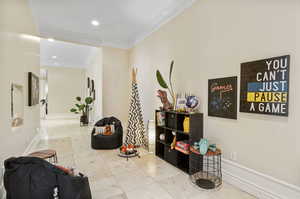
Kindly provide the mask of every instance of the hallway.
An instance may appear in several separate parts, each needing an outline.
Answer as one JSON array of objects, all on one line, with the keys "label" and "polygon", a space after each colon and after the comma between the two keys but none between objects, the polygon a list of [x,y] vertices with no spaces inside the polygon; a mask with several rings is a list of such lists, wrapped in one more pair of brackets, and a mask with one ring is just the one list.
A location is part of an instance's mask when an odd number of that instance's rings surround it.
[{"label": "hallway", "polygon": [[58,156],[58,164],[67,167],[75,168],[75,172],[81,172],[87,175],[89,178],[92,194],[94,199],[149,199],[153,198],[168,199],[228,199],[232,198],[247,199],[255,198],[225,183],[220,191],[208,192],[210,191],[201,191],[193,186],[190,182],[187,175],[174,167],[156,157],[152,154],[140,149],[141,159],[135,158],[128,161],[117,156],[117,150],[92,150],[90,147],[90,127],[79,127],[78,120],[74,119],[63,119],[51,119],[42,121],[43,134],[42,138],[33,150],[50,148],[57,150]]}]

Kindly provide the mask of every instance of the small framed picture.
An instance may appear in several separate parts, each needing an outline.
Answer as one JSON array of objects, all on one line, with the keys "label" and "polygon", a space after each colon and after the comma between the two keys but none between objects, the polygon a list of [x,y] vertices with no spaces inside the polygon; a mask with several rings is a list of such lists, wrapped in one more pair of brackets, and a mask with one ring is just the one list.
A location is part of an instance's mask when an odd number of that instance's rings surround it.
[{"label": "small framed picture", "polygon": [[94,91],[95,89],[95,87],[94,80],[91,80],[91,90]]},{"label": "small framed picture", "polygon": [[90,78],[88,76],[87,81],[87,88],[90,88]]}]

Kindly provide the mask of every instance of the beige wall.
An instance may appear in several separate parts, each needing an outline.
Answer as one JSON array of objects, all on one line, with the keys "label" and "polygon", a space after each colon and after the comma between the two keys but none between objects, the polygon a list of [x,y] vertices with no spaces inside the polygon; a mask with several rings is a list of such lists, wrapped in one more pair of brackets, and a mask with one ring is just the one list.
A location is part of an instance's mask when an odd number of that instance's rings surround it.
[{"label": "beige wall", "polygon": [[129,70],[129,55],[127,50],[116,49],[114,48],[104,47],[103,50],[103,116],[106,117],[110,116],[114,116],[122,120],[124,127],[125,127],[127,121],[129,106],[129,82],[130,77]]},{"label": "beige wall", "polygon": [[85,95],[84,91],[85,85],[85,73],[86,75],[85,69],[78,68],[60,67],[41,67],[48,70],[48,106],[49,116],[68,115],[73,115],[73,113],[70,113],[70,109],[73,107],[76,102],[76,97],[79,96],[83,98]]},{"label": "beige wall", "polygon": [[[103,83],[102,78],[103,80],[103,52],[102,48],[94,48],[95,52],[90,63],[87,67],[86,72],[86,79],[87,81],[87,77],[92,78],[95,82],[96,99],[93,105],[93,109],[90,113],[90,121],[92,122],[96,122],[102,118],[103,116],[102,94],[103,88],[102,90]],[[87,92],[86,95],[90,95]],[[84,87],[87,88],[87,86]]]},{"label": "beige wall", "polygon": [[[27,0],[0,0],[0,92],[0,153],[0,162],[11,156],[21,156],[36,134],[40,125],[39,114],[40,116],[39,105],[31,107],[27,107],[28,101],[28,77],[28,72],[32,72],[39,76],[39,39],[30,37],[27,35],[36,35],[36,31]],[[15,83],[23,85],[24,97],[24,125],[20,128],[18,130],[12,131],[11,127],[10,94],[10,87],[11,83]]]},{"label": "beige wall", "polygon": [[[230,152],[237,152],[237,163],[282,180],[300,186],[300,136],[299,132],[300,110],[299,102],[300,98],[299,86],[300,42],[300,2],[296,0],[256,0],[252,1],[234,0],[223,1],[219,0],[202,0],[196,2],[193,6],[154,33],[130,51],[131,64],[140,67],[140,87],[146,119],[153,119],[153,112],[160,104],[156,96],[157,85],[155,77],[155,70],[160,69],[166,77],[168,73],[170,61],[175,59],[174,76],[177,92],[191,92],[196,94],[200,97],[201,109],[205,116],[204,127],[206,137],[215,142],[223,149],[224,158],[230,159]],[[222,77],[240,75],[240,63],[275,56],[285,55],[286,53],[291,55],[290,117],[286,118],[252,114],[238,113],[238,120],[232,120],[209,117],[207,115],[207,89],[208,79]]]}]

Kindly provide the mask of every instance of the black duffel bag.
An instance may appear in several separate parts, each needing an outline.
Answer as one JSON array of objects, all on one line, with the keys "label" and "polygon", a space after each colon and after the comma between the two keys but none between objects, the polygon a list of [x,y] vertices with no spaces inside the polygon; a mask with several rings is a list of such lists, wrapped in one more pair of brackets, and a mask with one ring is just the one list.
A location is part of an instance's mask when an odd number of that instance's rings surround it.
[{"label": "black duffel bag", "polygon": [[4,184],[7,194],[6,199],[92,199],[88,178],[83,176],[71,176],[67,174],[63,171],[46,161],[42,159],[33,157],[20,157],[18,158],[11,158],[6,160],[4,164],[5,165]]}]

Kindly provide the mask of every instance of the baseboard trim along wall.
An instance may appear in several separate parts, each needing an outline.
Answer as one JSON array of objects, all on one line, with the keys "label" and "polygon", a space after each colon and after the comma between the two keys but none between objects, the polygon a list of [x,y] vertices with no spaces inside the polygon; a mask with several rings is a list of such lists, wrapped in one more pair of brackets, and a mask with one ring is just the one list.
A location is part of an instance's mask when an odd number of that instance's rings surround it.
[{"label": "baseboard trim along wall", "polygon": [[222,167],[223,179],[224,181],[237,187],[244,191],[253,195],[260,199],[300,199],[300,187],[293,185],[264,174],[248,168],[227,159],[222,159]]}]

